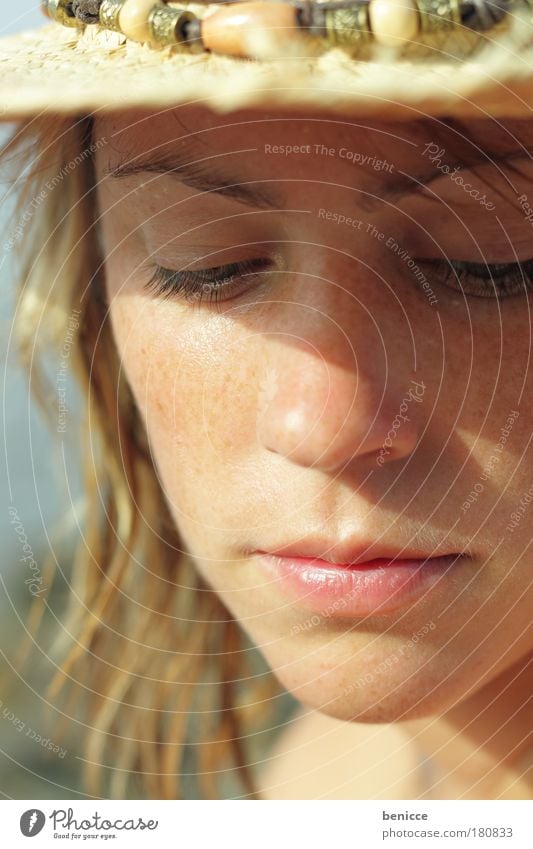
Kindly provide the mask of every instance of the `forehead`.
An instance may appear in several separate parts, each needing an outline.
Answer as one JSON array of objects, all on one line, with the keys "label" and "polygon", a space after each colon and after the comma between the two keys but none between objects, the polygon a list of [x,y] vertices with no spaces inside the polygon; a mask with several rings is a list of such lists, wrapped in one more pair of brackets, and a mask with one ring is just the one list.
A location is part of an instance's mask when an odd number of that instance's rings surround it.
[{"label": "forehead", "polygon": [[[529,151],[533,149],[533,121],[500,122],[489,118],[463,124],[452,117],[419,119],[393,123],[322,113],[245,110],[221,114],[196,105],[154,112],[133,111],[106,115],[95,122],[94,131],[100,143],[96,153],[96,171],[111,206],[123,197],[131,207],[131,187],[144,187],[147,174],[150,191],[159,198],[173,186],[181,185],[201,192],[206,204],[223,196],[242,201],[256,208],[278,208],[327,196],[329,202],[342,193],[356,191],[358,201],[368,212],[380,205],[383,211],[438,181],[446,204],[458,204],[463,213],[467,195],[444,175],[441,167],[458,170],[488,165],[476,174],[487,190],[503,167],[513,167],[524,179],[531,179]],[[150,178],[159,174],[164,178],[157,182]],[[110,176],[135,180],[104,179]],[[470,204],[470,211],[480,212]],[[507,190],[513,187],[507,179]]]},{"label": "forehead", "polygon": [[133,156],[152,150],[158,154],[164,152],[165,146],[180,150],[185,148],[195,152],[224,150],[265,148],[274,155],[280,153],[279,147],[287,144],[289,140],[294,144],[309,145],[311,153],[319,153],[318,146],[325,144],[330,146],[357,145],[364,148],[373,143],[375,149],[396,143],[414,143],[417,138],[421,140],[428,129],[413,122],[410,128],[405,125],[359,120],[349,116],[333,116],[329,113],[289,112],[270,112],[262,110],[242,110],[221,114],[199,106],[186,106],[158,112],[136,112],[118,113],[96,118],[94,132],[99,137],[104,137],[111,143],[107,148],[110,158],[114,152]]},{"label": "forehead", "polygon": [[99,149],[98,160],[104,176],[109,172],[139,170],[140,162],[145,166],[141,171],[179,170],[183,176],[183,166],[222,176],[231,176],[234,181],[283,178],[292,182],[283,184],[284,192],[295,188],[294,179],[324,180],[345,183],[353,171],[362,172],[357,178],[372,182],[382,182],[386,175],[372,171],[369,164],[377,159],[392,161],[392,157],[405,168],[412,168],[421,143],[428,136],[422,127],[412,127],[408,133],[405,127],[379,123],[371,125],[346,116],[332,117],[329,113],[268,112],[257,110],[242,110],[220,115],[202,107],[186,107],[155,113],[135,113],[111,115],[97,121],[94,132],[107,142]]},{"label": "forehead", "polygon": [[[333,116],[330,112],[246,110],[218,113],[200,105],[187,105],[159,111],[130,110],[95,116],[92,135],[107,142],[102,147],[102,160],[112,165],[133,157],[153,152],[154,159],[173,151],[202,155],[238,150],[268,154],[273,162],[292,157],[288,145],[299,146],[311,156],[325,158],[330,154],[337,159],[340,151],[355,151],[367,156],[384,156],[404,162],[418,156],[426,144],[439,144],[446,155],[460,159],[465,165],[487,157],[530,151],[533,146],[533,120],[510,120],[506,122],[485,118],[463,122],[457,121],[451,116],[433,118],[421,115],[414,119],[394,123],[341,114]],[[339,156],[351,162],[349,155]]]},{"label": "forehead", "polygon": [[[387,125],[375,119],[371,122],[349,115],[333,115],[329,112],[299,110],[271,111],[264,109],[245,109],[220,113],[200,105],[186,105],[158,111],[132,110],[107,113],[95,116],[95,124],[100,132],[112,132],[125,139],[131,134],[148,138],[162,133],[165,137],[204,133],[215,131],[240,132],[244,128],[264,128],[270,126],[280,132],[304,129],[307,134],[317,131],[322,127],[328,127],[340,134],[344,133],[348,136],[355,129],[370,127],[401,126],[401,123]],[[406,129],[407,122],[403,122]]]}]

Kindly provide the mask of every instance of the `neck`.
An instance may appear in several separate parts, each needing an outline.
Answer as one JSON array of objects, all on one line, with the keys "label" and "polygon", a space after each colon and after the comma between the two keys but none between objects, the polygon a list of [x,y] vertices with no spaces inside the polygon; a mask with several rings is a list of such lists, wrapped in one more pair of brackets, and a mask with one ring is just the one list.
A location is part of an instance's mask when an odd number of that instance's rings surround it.
[{"label": "neck", "polygon": [[421,798],[480,799],[530,799],[533,791],[533,742],[531,730],[531,711],[533,652],[440,716],[407,721],[401,725],[412,739],[421,756],[428,757],[433,786],[421,794]]}]

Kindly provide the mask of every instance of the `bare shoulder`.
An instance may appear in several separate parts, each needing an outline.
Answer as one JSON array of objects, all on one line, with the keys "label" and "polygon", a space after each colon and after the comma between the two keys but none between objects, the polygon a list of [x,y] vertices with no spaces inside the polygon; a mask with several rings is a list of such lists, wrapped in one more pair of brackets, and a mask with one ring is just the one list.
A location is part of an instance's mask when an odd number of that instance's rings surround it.
[{"label": "bare shoulder", "polygon": [[343,722],[303,708],[280,735],[259,775],[259,790],[263,799],[407,799],[416,797],[417,758],[398,726]]}]

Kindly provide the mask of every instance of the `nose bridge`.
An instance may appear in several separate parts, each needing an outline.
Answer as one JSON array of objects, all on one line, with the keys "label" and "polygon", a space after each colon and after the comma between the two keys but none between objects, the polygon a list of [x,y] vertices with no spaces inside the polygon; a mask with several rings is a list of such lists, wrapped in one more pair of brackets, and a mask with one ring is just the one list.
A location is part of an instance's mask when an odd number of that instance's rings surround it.
[{"label": "nose bridge", "polygon": [[353,460],[365,458],[367,463],[373,458],[379,467],[408,456],[417,443],[423,416],[421,406],[408,396],[414,365],[413,339],[409,317],[390,284],[390,252],[383,253],[382,235],[386,230],[374,216],[366,222],[356,209],[362,205],[350,203],[353,222],[341,221],[327,214],[348,214],[348,204],[336,205],[327,202],[339,196],[332,189],[320,194],[326,213],[307,218],[301,241],[292,245],[291,256],[290,301],[280,307],[276,317],[283,322],[284,335],[268,333],[264,338],[264,384],[257,415],[257,437],[266,449],[283,455],[299,465],[317,466],[328,471],[340,470]]},{"label": "nose bridge", "polygon": [[[315,332],[304,339],[286,334],[269,336],[265,341],[264,368],[259,396],[257,427],[259,440],[265,448],[285,456],[297,464],[315,466],[330,471],[341,468],[356,458],[374,456],[379,466],[404,456],[412,450],[417,440],[417,429],[413,419],[403,407],[399,376],[395,366],[387,356],[385,341],[377,330],[369,332],[372,322],[369,316],[363,319],[360,312],[356,331],[344,334],[342,328],[324,313],[312,323]],[[400,414],[400,427],[396,427],[393,439],[388,438]],[[306,327],[305,322],[300,322],[299,327]]]}]

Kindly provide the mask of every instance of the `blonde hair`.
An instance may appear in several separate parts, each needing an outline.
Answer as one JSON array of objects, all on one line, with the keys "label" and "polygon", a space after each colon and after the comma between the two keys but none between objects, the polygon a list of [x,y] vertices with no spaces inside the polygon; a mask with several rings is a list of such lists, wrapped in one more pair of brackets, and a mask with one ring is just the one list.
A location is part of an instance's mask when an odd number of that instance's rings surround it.
[{"label": "blonde hair", "polygon": [[[105,268],[98,237],[91,138],[91,116],[71,117],[44,116],[20,124],[2,150],[0,163],[22,175],[13,181],[17,199],[15,236],[4,246],[15,253],[18,282],[15,333],[20,360],[29,371],[32,391],[57,431],[57,403],[55,416],[49,405],[58,392],[44,366],[51,353],[57,356],[69,337],[68,369],[77,383],[82,404],[79,453],[82,466],[84,505],[80,534],[72,565],[68,608],[54,655],[59,658],[58,672],[50,685],[49,698],[70,694],[66,706],[85,729],[84,766],[87,791],[100,796],[104,787],[112,798],[125,798],[136,784],[151,798],[181,798],[188,788],[180,778],[195,764],[200,798],[221,798],[220,778],[228,771],[239,778],[240,795],[256,796],[245,745],[270,699],[281,691],[268,670],[254,666],[257,660],[232,617],[198,575],[191,557],[184,552],[150,457],[144,427],[123,374],[112,336],[104,292]],[[45,599],[36,601],[30,622],[35,639],[47,603]]]}]

